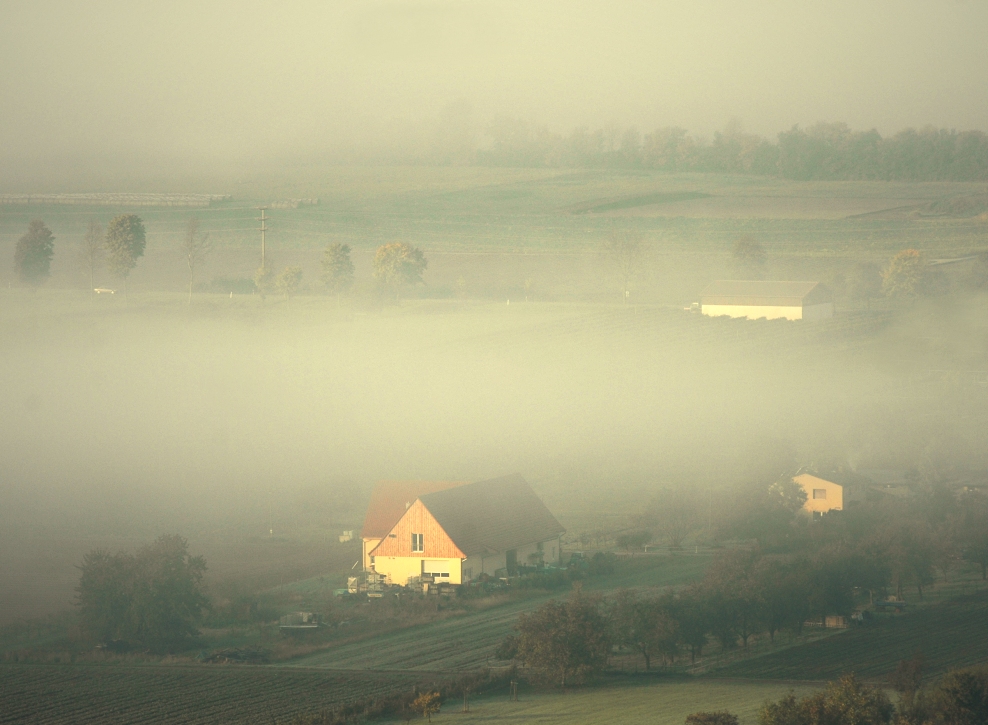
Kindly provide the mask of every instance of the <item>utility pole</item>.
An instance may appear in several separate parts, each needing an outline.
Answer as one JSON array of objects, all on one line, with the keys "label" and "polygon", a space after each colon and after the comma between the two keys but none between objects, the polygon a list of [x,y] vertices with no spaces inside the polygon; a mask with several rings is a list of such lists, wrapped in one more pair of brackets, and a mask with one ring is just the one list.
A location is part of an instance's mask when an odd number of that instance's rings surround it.
[{"label": "utility pole", "polygon": [[261,234],[261,251],[262,261],[261,267],[266,268],[266,227],[265,225],[266,221],[265,212],[268,207],[257,207],[261,212],[261,217],[256,220],[261,222],[260,230]]}]

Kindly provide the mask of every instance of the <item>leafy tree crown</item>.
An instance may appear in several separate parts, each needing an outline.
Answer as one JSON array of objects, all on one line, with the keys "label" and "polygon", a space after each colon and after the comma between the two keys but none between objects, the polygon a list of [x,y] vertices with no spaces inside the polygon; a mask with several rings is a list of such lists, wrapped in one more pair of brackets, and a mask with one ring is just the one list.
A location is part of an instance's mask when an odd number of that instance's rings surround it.
[{"label": "leafy tree crown", "polygon": [[322,268],[321,279],[332,293],[339,294],[351,288],[354,281],[354,267],[351,257],[351,248],[345,244],[337,243],[329,246],[325,249],[321,263]]},{"label": "leafy tree crown", "polygon": [[124,279],[136,265],[137,260],[144,254],[146,243],[146,234],[143,222],[139,216],[131,214],[122,214],[113,218],[107,227],[105,242],[108,254],[108,266],[112,274]]},{"label": "leafy tree crown", "polygon": [[27,233],[20,238],[15,249],[15,267],[21,281],[36,286],[42,284],[50,275],[50,266],[54,251],[54,237],[50,229],[40,220],[32,220],[29,225]]},{"label": "leafy tree crown", "polygon": [[380,246],[377,250],[373,262],[373,271],[374,277],[387,286],[392,288],[397,296],[399,289],[404,285],[410,285],[422,282],[422,275],[427,267],[428,262],[421,250],[403,242],[396,242]]}]

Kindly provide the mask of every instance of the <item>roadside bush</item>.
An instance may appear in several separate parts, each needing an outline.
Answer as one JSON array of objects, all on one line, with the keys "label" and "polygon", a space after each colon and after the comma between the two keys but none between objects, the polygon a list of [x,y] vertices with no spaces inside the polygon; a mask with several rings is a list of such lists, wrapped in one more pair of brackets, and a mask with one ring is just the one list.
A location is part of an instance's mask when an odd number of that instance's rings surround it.
[{"label": "roadside bush", "polygon": [[738,717],[735,715],[726,711],[720,711],[718,712],[699,712],[688,715],[685,721],[686,725],[738,725]]},{"label": "roadside bush", "polygon": [[568,571],[558,570],[541,570],[523,575],[514,581],[513,585],[521,589],[539,589],[548,590],[569,587],[573,580]]},{"label": "roadside bush", "polygon": [[258,290],[252,278],[215,277],[207,284],[197,287],[198,291],[227,294],[231,293],[238,294],[253,294]]},{"label": "roadside bush", "polygon": [[892,722],[895,709],[888,697],[880,690],[863,684],[852,675],[848,675],[835,682],[831,682],[826,690],[800,699],[791,694],[777,702],[766,704],[759,716],[759,725],[887,725]]},{"label": "roadside bush", "polygon": [[942,678],[933,689],[927,707],[932,721],[941,725],[982,725],[988,722],[988,667],[985,666],[952,671]]},{"label": "roadside bush", "polygon": [[613,574],[615,570],[617,559],[615,554],[608,552],[597,552],[589,561],[588,572],[590,576],[607,576]]}]

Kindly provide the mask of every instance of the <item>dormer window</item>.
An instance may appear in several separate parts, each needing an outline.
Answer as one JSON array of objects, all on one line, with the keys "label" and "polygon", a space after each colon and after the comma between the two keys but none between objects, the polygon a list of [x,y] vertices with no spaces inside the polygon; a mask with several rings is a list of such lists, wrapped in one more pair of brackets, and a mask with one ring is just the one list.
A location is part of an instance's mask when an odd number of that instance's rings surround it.
[{"label": "dormer window", "polygon": [[413,553],[419,553],[424,552],[424,535],[420,533],[411,533],[411,549]]}]

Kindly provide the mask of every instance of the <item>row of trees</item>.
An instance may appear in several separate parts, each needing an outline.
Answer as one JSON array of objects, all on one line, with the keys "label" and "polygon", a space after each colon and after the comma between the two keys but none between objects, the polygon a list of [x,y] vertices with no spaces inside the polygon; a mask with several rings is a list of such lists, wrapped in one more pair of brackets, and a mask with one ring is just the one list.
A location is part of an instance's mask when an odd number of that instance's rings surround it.
[{"label": "row of trees", "polygon": [[[406,243],[396,242],[379,246],[372,261],[373,276],[395,301],[399,301],[401,291],[404,287],[422,283],[422,276],[429,263],[421,250]],[[336,296],[338,305],[342,296],[352,288],[355,280],[355,269],[351,256],[351,248],[347,244],[335,243],[325,249],[322,257],[320,278],[330,293]],[[269,266],[262,266],[255,272],[254,283],[259,292],[263,295],[273,287],[289,298],[296,292],[301,282],[303,270],[300,266],[287,267],[276,278]]]},{"label": "row of trees", "polygon": [[643,135],[635,128],[578,128],[566,135],[551,132],[548,128],[520,120],[503,118],[494,122],[487,130],[492,140],[489,148],[477,152],[476,160],[481,166],[650,168],[671,171],[698,171],[773,175],[796,180],[837,179],[982,181],[988,179],[988,136],[979,131],[960,132],[928,126],[921,129],[908,129],[884,138],[875,129],[859,133],[843,123],[819,123],[805,129],[796,126],[778,135],[775,141],[744,132],[737,120],[730,123],[707,142],[678,127],[664,127]]},{"label": "row of trees", "polygon": [[[866,302],[880,296],[903,298],[944,294],[948,287],[947,279],[936,267],[932,267],[918,250],[907,249],[896,254],[883,269],[872,263],[859,263],[847,274],[836,272],[829,281],[837,295]],[[120,215],[112,220],[105,233],[97,220],[91,220],[81,247],[81,261],[93,288],[98,271],[105,258],[110,272],[118,279],[125,280],[144,252],[146,236],[142,220],[135,215]],[[395,242],[378,247],[372,262],[374,279],[397,301],[403,288],[421,283],[428,261],[421,250],[405,243]],[[623,299],[628,302],[634,287],[648,275],[651,249],[641,236],[631,233],[614,233],[604,242],[601,252],[621,289]],[[15,252],[15,266],[21,281],[36,286],[48,279],[54,251],[54,235],[40,219],[31,222],[27,233],[18,241]],[[349,245],[335,242],[325,249],[322,257],[320,279],[337,301],[354,286],[355,272]],[[257,269],[252,281],[254,288],[263,295],[276,291],[289,298],[295,295],[302,283],[303,269],[297,265],[287,267],[277,274],[269,263]],[[737,240],[731,252],[731,262],[737,273],[746,278],[762,278],[768,257],[764,248],[753,236],[745,235]],[[196,270],[212,250],[210,236],[201,232],[199,220],[194,217],[188,220],[181,249],[189,268],[188,295],[191,304]],[[988,253],[973,262],[969,283],[973,288],[988,287]]]},{"label": "row of trees", "polygon": [[888,589],[900,595],[907,587],[920,591],[938,576],[947,577],[962,559],[979,565],[983,576],[988,578],[988,495],[973,490],[958,494],[943,483],[921,484],[910,498],[879,497],[852,502],[844,511],[831,512],[814,522],[801,510],[806,494],[786,476],[770,485],[755,483],[740,484],[730,492],[702,493],[684,486],[657,491],[643,513],[633,520],[632,533],[646,531],[649,537],[678,549],[689,536],[701,536],[711,543],[733,540],[751,542],[760,552],[801,557],[817,552],[827,552],[832,561],[869,563],[867,576],[854,575],[857,585],[876,591]]},{"label": "row of trees", "polygon": [[517,627],[518,635],[509,637],[500,647],[499,656],[514,658],[561,683],[605,668],[613,645],[641,655],[647,671],[656,659],[671,665],[686,654],[695,663],[710,642],[716,642],[721,651],[748,647],[753,636],[767,634],[771,640],[783,629],[800,635],[805,622],[831,615],[850,616],[855,606],[856,591],[884,592],[891,580],[886,558],[873,558],[865,552],[830,546],[812,555],[766,555],[756,550],[740,549],[727,552],[717,558],[701,580],[679,591],[662,593],[622,590],[610,598],[593,598],[577,590],[567,602],[550,602],[530,614],[521,615]]},{"label": "row of trees", "polygon": [[[113,217],[105,232],[97,220],[91,220],[81,250],[81,260],[90,276],[91,287],[95,285],[95,273],[105,257],[110,273],[124,281],[145,251],[146,234],[142,219],[130,213]],[[54,236],[43,220],[32,220],[29,225],[28,231],[19,239],[15,248],[15,268],[21,281],[34,286],[42,285],[50,275],[50,267],[54,254]]]},{"label": "row of trees", "polygon": [[[566,658],[546,648],[541,632],[565,631],[566,635],[550,635],[555,648],[564,645],[593,623],[596,636],[611,644],[641,654],[648,669],[656,657],[670,663],[687,653],[695,660],[712,641],[723,650],[747,646],[753,636],[766,635],[772,640],[780,630],[800,634],[805,622],[831,615],[849,616],[862,599],[873,601],[892,593],[901,599],[909,589],[919,594],[939,577],[947,579],[962,559],[979,565],[983,578],[988,578],[988,495],[969,491],[959,495],[941,485],[931,485],[908,500],[888,499],[861,502],[815,521],[800,511],[806,496],[787,476],[769,486],[739,486],[734,496],[720,496],[718,505],[683,488],[660,492],[636,522],[636,529],[616,538],[629,549],[657,536],[675,547],[699,531],[715,539],[733,539],[749,543],[719,556],[701,580],[676,593],[622,591],[608,601],[577,594],[570,605],[554,604],[519,622],[519,635],[507,641],[501,651],[542,672],[561,675]],[[579,660],[587,671],[566,664],[570,678],[603,666],[600,659]],[[581,657],[587,646],[580,643],[569,656]]]},{"label": "row of trees", "polygon": [[[860,595],[879,596],[910,584],[920,589],[929,581],[938,562],[937,548],[923,533],[908,525],[879,531],[863,546],[834,541],[811,554],[764,554],[758,550],[738,549],[724,553],[710,566],[703,579],[677,592],[645,592],[625,589],[608,598],[589,596],[577,588],[566,602],[551,601],[531,613],[520,615],[515,634],[506,638],[496,653],[498,657],[516,659],[549,680],[565,684],[605,669],[614,646],[642,655],[646,670],[658,659],[671,665],[687,654],[694,663],[712,641],[723,651],[748,646],[753,637],[766,634],[772,641],[781,630],[800,635],[806,622],[831,615],[850,616]],[[983,548],[981,562],[983,573],[988,556],[988,518],[968,522]]]},{"label": "row of trees", "polygon": [[[104,231],[98,220],[91,219],[80,248],[80,261],[89,278],[91,289],[95,287],[97,274],[105,261],[109,272],[116,278],[125,281],[145,251],[146,233],[142,218],[136,215],[126,214],[114,217]],[[373,259],[373,277],[398,301],[402,288],[420,283],[428,262],[421,250],[405,243],[396,242],[379,246]],[[49,278],[54,252],[55,236],[42,220],[33,220],[15,247],[15,268],[21,281],[32,286],[40,286]],[[321,280],[338,299],[354,285],[355,270],[349,245],[337,243],[326,247],[321,262]],[[199,219],[192,217],[187,222],[181,248],[189,269],[188,292],[191,303],[197,269],[213,248],[209,235],[201,231]],[[266,263],[257,270],[253,279],[256,289],[263,295],[275,290],[290,298],[297,292],[302,280],[302,266],[288,266],[276,275],[272,267]]]},{"label": "row of trees", "polygon": [[[896,705],[880,688],[863,684],[851,674],[831,683],[822,691],[800,698],[791,693],[778,701],[766,703],[759,714],[759,725],[904,725],[975,725],[988,722],[988,667],[976,667],[951,671],[926,689],[921,689],[918,676],[905,683],[891,682],[901,697]],[[904,662],[899,666],[910,665],[914,663]]]}]

